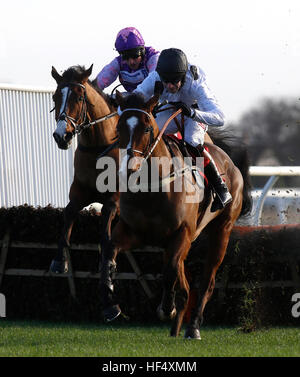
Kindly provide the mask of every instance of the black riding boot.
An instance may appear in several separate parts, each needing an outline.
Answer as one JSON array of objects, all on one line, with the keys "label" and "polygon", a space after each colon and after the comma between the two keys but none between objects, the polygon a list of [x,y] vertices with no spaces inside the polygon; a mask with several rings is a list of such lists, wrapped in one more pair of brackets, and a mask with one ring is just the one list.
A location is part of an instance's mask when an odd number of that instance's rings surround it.
[{"label": "black riding boot", "polygon": [[216,195],[211,207],[211,212],[214,212],[218,210],[223,209],[226,205],[232,201],[232,197],[228,189],[226,184],[221,177],[218,171],[214,161],[209,153],[204,149],[204,155],[209,158],[210,162],[205,168],[204,171],[215,192]]}]

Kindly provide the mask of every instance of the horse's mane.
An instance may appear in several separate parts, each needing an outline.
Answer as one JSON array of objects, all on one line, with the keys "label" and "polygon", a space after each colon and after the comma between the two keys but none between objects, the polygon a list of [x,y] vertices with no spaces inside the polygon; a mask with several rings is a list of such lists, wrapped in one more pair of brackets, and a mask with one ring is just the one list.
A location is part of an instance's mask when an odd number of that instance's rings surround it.
[{"label": "horse's mane", "polygon": [[125,108],[136,108],[141,109],[145,108],[146,100],[145,102],[145,97],[140,93],[131,93],[131,94],[124,97],[124,104]]},{"label": "horse's mane", "polygon": [[64,80],[64,81],[68,82],[75,81],[73,82],[80,81],[80,80],[85,71],[86,71],[84,66],[76,65],[77,66],[72,66],[63,72],[62,76]]},{"label": "horse's mane", "polygon": [[110,109],[112,112],[116,110],[116,106],[115,105],[112,101],[109,95],[108,95],[101,90],[101,89],[97,86],[96,79],[92,81],[88,80],[88,82],[96,91],[96,92],[102,96],[108,105]]},{"label": "horse's mane", "polygon": [[[62,76],[65,82],[74,82],[79,81],[82,79],[82,75],[84,74],[86,70],[84,66],[79,65],[75,65],[70,67],[66,70],[63,72]],[[97,92],[99,94],[102,96],[108,105],[111,111],[115,111],[115,108],[109,96],[106,94],[97,86],[96,79],[92,81],[88,80],[88,84],[92,86]]]}]

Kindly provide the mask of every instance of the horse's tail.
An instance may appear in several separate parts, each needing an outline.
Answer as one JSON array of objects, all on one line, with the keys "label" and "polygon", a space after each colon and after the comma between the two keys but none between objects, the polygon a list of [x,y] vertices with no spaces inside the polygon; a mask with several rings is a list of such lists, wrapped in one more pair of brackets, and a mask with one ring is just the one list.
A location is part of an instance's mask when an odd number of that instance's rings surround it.
[{"label": "horse's tail", "polygon": [[251,212],[252,206],[251,190],[252,186],[249,172],[250,162],[248,151],[246,146],[241,139],[233,134],[234,130],[220,130],[216,128],[211,128],[208,133],[214,143],[215,144],[227,153],[233,162],[239,169],[242,175],[244,183],[243,192],[243,202],[240,217],[248,214]]}]

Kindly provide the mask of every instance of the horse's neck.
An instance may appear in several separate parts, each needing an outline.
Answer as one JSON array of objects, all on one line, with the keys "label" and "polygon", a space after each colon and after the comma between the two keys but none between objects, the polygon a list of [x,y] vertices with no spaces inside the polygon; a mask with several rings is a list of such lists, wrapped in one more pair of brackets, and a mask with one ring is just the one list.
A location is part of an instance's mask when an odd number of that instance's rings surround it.
[{"label": "horse's neck", "polygon": [[153,157],[164,157],[171,158],[171,155],[168,148],[167,148],[166,144],[163,139],[162,137],[161,139],[156,146],[152,154]]},{"label": "horse's neck", "polygon": [[[115,116],[109,119],[96,124],[83,131],[79,137],[79,141],[84,145],[91,146],[95,146],[108,145],[115,141],[116,133],[116,128],[117,120]],[[111,113],[110,109],[104,98],[93,88],[89,84],[86,87],[88,102],[88,115],[91,122]]]}]

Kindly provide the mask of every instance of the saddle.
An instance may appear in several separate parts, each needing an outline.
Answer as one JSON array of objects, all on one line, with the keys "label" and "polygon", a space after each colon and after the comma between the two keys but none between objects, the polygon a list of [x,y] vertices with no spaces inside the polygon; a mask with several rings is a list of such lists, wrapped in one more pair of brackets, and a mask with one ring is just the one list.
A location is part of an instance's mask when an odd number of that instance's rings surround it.
[{"label": "saddle", "polygon": [[[173,134],[166,134],[168,135],[163,135],[163,138],[170,152],[172,157],[176,157],[172,148],[175,144],[178,148],[182,154],[183,157],[187,157],[192,158],[192,166],[196,166],[196,158],[199,157],[203,157],[203,156],[202,152],[195,147],[192,146],[188,144],[184,144],[182,139]],[[205,185],[208,185],[208,181],[207,178],[204,173],[198,170],[197,170],[203,177],[205,181]],[[208,158],[204,156],[204,168],[208,165],[210,161]],[[205,145],[204,147],[208,152],[208,149]],[[195,179],[197,180],[196,176]]]}]

